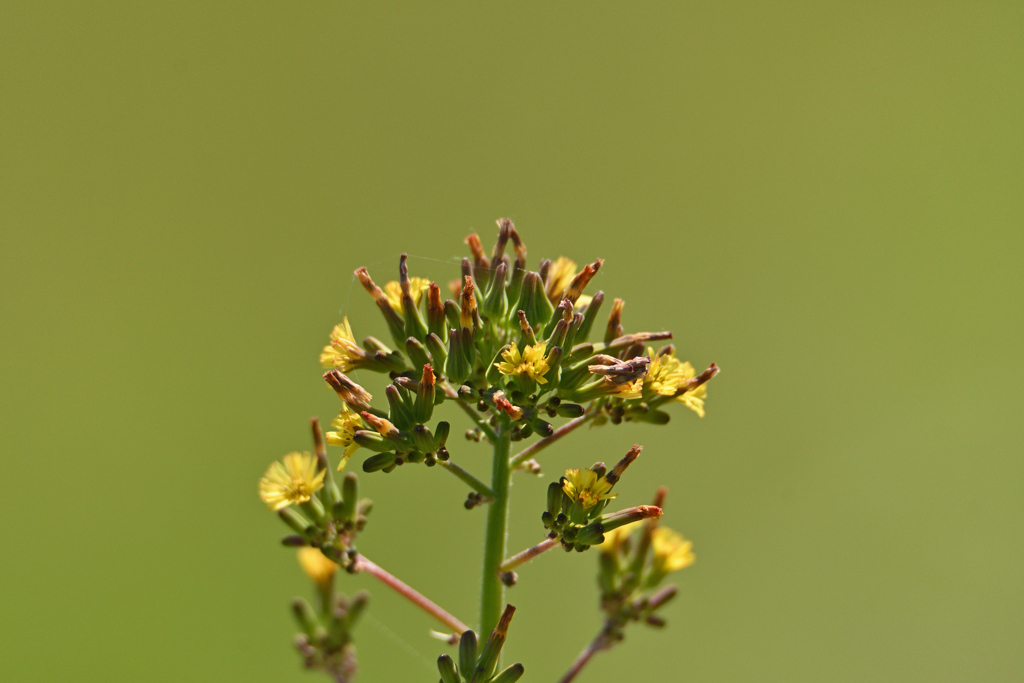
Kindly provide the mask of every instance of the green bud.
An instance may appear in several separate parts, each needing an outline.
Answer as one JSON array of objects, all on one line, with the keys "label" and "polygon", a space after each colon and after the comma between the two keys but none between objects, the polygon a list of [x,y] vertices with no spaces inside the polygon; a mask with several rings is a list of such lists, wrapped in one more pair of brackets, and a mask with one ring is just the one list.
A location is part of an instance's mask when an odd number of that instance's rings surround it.
[{"label": "green bud", "polygon": [[449,328],[456,329],[460,328],[461,309],[455,301],[449,300],[444,301],[444,310],[447,323]]},{"label": "green bud", "polygon": [[417,367],[421,368],[430,362],[430,358],[424,345],[415,338],[410,336],[405,343],[406,352],[414,368]]},{"label": "green bud", "polygon": [[517,304],[511,309],[517,313],[509,320],[512,325],[518,320],[518,311],[523,311],[529,324],[536,330],[551,319],[554,308],[545,294],[543,282],[539,274],[535,272],[529,272],[524,277],[523,284]]},{"label": "green bud", "polygon": [[288,526],[301,535],[304,535],[313,530],[315,525],[294,509],[289,506],[278,511],[279,516]]},{"label": "green bud", "polygon": [[555,516],[554,518],[553,514],[545,510],[542,514],[541,521],[545,528],[551,528],[554,524]]},{"label": "green bud", "polygon": [[356,509],[358,498],[358,476],[353,472],[349,472],[344,475],[342,486],[342,516],[345,521],[354,521],[356,514]]},{"label": "green bud", "polygon": [[307,601],[302,598],[295,598],[292,602],[292,608],[294,616],[301,630],[309,637],[312,642],[321,642],[327,634],[319,621],[313,608]]},{"label": "green bud", "polygon": [[316,497],[312,497],[307,501],[299,505],[305,515],[316,523],[319,524],[324,520],[325,510],[320,500]]},{"label": "green bud", "polygon": [[450,331],[449,340],[449,350],[445,366],[445,374],[450,381],[457,385],[463,384],[470,376],[472,369],[467,359],[466,351],[463,347],[463,339],[459,329],[457,328]]},{"label": "green bud", "polygon": [[[559,318],[556,316],[551,319],[542,334],[547,337],[548,347],[556,346],[560,347],[564,344],[568,330],[569,322],[563,318]],[[560,304],[560,311],[565,309]],[[572,305],[567,305],[570,309]],[[562,303],[567,304],[567,302]]]},{"label": "green bud", "polygon": [[575,313],[568,324],[568,328],[565,340],[561,347],[570,349],[574,347],[578,331],[584,320],[583,314]]},{"label": "green bud", "polygon": [[396,453],[392,452],[379,453],[368,458],[363,462],[362,467],[363,471],[368,473],[388,468],[394,466],[396,457]]},{"label": "green bud", "polygon": [[385,438],[375,431],[367,430],[356,430],[354,434],[353,440],[360,446],[376,452],[383,452],[394,449],[395,445],[391,440]]},{"label": "green bud", "polygon": [[412,429],[412,440],[417,449],[425,453],[430,452],[434,450],[434,438],[430,431],[425,425],[417,424]]},{"label": "green bud", "polygon": [[480,305],[481,311],[485,316],[496,319],[506,316],[508,308],[508,302],[506,296],[506,281],[507,267],[504,263],[500,263],[496,268],[494,272],[494,276],[489,284],[489,288]]},{"label": "green bud", "polygon": [[446,444],[450,431],[450,424],[446,421],[442,421],[435,425],[435,430],[433,446],[430,450],[437,450],[443,448]]},{"label": "green bud", "polygon": [[288,535],[282,538],[282,545],[289,547],[301,547],[306,546],[307,542],[303,535]]},{"label": "green bud", "polygon": [[581,405],[578,404],[565,402],[557,406],[556,411],[557,415],[561,417],[574,418],[582,416],[585,412],[585,408]]},{"label": "green bud", "polygon": [[584,319],[576,334],[576,343],[582,343],[587,341],[595,320],[599,312],[604,299],[604,295],[603,291],[599,291],[594,294],[591,302],[582,311]]},{"label": "green bud", "polygon": [[580,530],[576,538],[576,543],[582,545],[596,545],[604,542],[604,529],[600,522],[594,522]]},{"label": "green bud", "polygon": [[557,346],[549,350],[546,358],[551,368],[545,378],[549,381],[543,388],[547,390],[554,390],[560,385],[561,381],[562,367],[563,349]]},{"label": "green bud", "polygon": [[459,669],[464,672],[470,672],[474,670],[478,654],[478,643],[476,633],[471,630],[467,630],[461,636],[459,646]]},{"label": "green bud", "polygon": [[345,616],[346,630],[351,631],[356,626],[359,620],[367,608],[370,596],[368,592],[364,591],[360,591],[354,595]]},{"label": "green bud", "polygon": [[459,678],[455,664],[451,657],[447,654],[443,654],[437,659],[437,664],[441,677],[443,683],[461,683],[461,679]]},{"label": "green bud", "polygon": [[407,390],[401,392],[398,386],[391,384],[386,387],[385,392],[389,405],[389,421],[393,423],[398,429],[405,430],[411,427],[415,421],[413,415],[412,408],[406,400]]},{"label": "green bud", "polygon": [[517,663],[508,667],[490,681],[493,683],[514,683],[520,679],[524,672],[524,668],[521,663]]},{"label": "green bud", "polygon": [[[447,349],[439,334],[431,333],[426,338],[425,345],[432,359],[432,366],[438,368],[444,368],[448,353]],[[448,336],[447,327],[442,332],[445,338]]]},{"label": "green bud", "polygon": [[551,482],[548,487],[547,494],[547,511],[551,514],[554,519],[561,511],[562,502],[564,494],[561,482]]}]

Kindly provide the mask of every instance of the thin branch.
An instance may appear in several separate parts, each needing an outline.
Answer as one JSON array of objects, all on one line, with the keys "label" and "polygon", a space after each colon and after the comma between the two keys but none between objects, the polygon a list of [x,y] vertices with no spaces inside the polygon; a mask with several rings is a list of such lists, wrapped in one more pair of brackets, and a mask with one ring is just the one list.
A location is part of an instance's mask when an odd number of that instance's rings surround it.
[{"label": "thin branch", "polygon": [[536,545],[506,559],[498,568],[499,573],[509,571],[529,561],[550,549],[560,545],[559,539],[547,539]]},{"label": "thin branch", "polygon": [[487,485],[463,468],[451,461],[436,460],[437,464],[449,471],[476,491],[486,497],[493,499],[494,495],[493,491]]},{"label": "thin branch", "polygon": [[462,634],[470,628],[442,608],[361,554],[355,559],[354,572],[370,574],[421,609],[432,616],[454,632],[448,642],[454,644],[458,642]]},{"label": "thin branch", "polygon": [[559,683],[571,683],[595,654],[600,651],[608,648],[611,644],[607,636],[607,632],[603,629],[586,648],[582,652],[567,672],[559,681]]},{"label": "thin branch", "polygon": [[592,411],[571,420],[560,427],[550,436],[542,439],[532,444],[513,457],[511,461],[511,466],[513,469],[518,467],[531,458],[537,453],[544,449],[581,426],[588,421],[596,416],[596,411]]}]

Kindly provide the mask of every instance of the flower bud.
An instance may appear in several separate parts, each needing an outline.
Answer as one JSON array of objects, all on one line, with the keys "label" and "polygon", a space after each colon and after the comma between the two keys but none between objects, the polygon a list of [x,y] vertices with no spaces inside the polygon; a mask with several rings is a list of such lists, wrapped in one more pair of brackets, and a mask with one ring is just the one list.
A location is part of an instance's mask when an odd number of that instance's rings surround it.
[{"label": "flower bud", "polygon": [[437,664],[441,677],[442,683],[463,683],[458,675],[456,667],[454,662],[450,656],[446,654],[442,654],[437,660]]},{"label": "flower bud", "polygon": [[405,347],[406,353],[414,367],[421,367],[430,362],[430,358],[425,347],[419,340],[411,336],[406,339]]},{"label": "flower bud", "polygon": [[508,310],[508,303],[506,293],[506,280],[507,268],[505,264],[501,263],[496,268],[488,290],[484,298],[481,308],[482,313],[487,317],[496,319],[505,317]]},{"label": "flower bud", "polygon": [[459,329],[451,329],[449,337],[449,343],[448,354],[445,366],[445,374],[449,381],[457,385],[463,384],[470,376],[472,369],[467,359],[467,355],[466,351],[463,347],[463,339]]},{"label": "flower bud", "polygon": [[524,672],[524,666],[520,663],[515,663],[504,670],[492,679],[490,683],[514,683],[520,679]]},{"label": "flower bud", "polygon": [[392,452],[386,452],[374,455],[368,458],[363,462],[362,467],[363,471],[368,473],[384,469],[395,464],[396,457],[396,453]]},{"label": "flower bud", "polygon": [[478,654],[478,640],[475,632],[471,630],[467,630],[461,636],[459,643],[459,669],[464,672],[470,672],[474,670]]},{"label": "flower bud", "polygon": [[584,318],[576,334],[575,343],[582,343],[587,341],[595,320],[599,312],[604,299],[604,295],[603,291],[596,292],[591,301],[582,312]]}]

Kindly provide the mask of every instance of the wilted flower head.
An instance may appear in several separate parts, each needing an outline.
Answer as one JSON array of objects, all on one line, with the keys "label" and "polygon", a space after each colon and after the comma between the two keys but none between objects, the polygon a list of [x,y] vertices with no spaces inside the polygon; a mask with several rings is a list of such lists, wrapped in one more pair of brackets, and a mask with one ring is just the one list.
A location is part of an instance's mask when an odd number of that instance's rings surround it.
[{"label": "wilted flower head", "polygon": [[317,459],[309,453],[292,452],[285,456],[282,462],[274,461],[259,482],[259,496],[273,510],[279,510],[294,504],[307,502],[323,485],[326,470],[317,471]]}]

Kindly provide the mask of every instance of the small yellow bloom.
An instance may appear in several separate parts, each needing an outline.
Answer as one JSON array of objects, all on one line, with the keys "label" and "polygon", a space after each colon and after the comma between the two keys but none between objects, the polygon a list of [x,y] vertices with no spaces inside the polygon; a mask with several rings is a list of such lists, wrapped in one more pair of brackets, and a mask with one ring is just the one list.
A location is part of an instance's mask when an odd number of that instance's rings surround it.
[{"label": "small yellow bloom", "polygon": [[655,571],[664,574],[683,569],[693,564],[695,559],[692,549],[692,543],[671,529],[659,525],[653,530],[651,539],[654,556]]},{"label": "small yellow bloom", "polygon": [[706,395],[706,385],[702,385],[696,388],[677,395],[679,389],[696,375],[695,369],[689,362],[681,361],[673,355],[669,354],[655,357],[652,349],[648,348],[648,354],[652,359],[647,375],[644,379],[644,387],[660,395],[667,396],[673,396],[701,417],[705,417],[704,402]]},{"label": "small yellow bloom", "polygon": [[283,457],[283,462],[273,462],[259,482],[259,496],[271,510],[279,510],[294,504],[306,502],[323,486],[326,470],[318,472],[316,458],[308,453],[293,452]]},{"label": "small yellow bloom", "polygon": [[346,448],[339,464],[338,471],[343,470],[350,457],[359,447],[354,440],[355,431],[363,428],[363,424],[359,415],[351,411],[348,407],[343,405],[338,417],[333,420],[330,425],[339,431],[328,431],[325,436],[328,444]]},{"label": "small yellow bloom", "polygon": [[686,375],[683,362],[670,353],[659,356],[655,356],[653,349],[648,346],[647,355],[652,359],[644,382],[645,386],[658,394],[666,396],[674,396],[679,388],[689,379],[693,377],[692,366],[689,376]]},{"label": "small yellow bloom", "polygon": [[310,547],[303,547],[298,552],[298,560],[304,572],[322,591],[330,588],[334,576],[340,565],[325,557],[319,549]]},{"label": "small yellow bloom", "polygon": [[544,376],[550,368],[545,357],[546,342],[538,342],[537,344],[526,346],[521,355],[517,346],[513,344],[501,354],[503,361],[495,364],[501,374],[508,376],[526,376],[540,384],[548,383]]},{"label": "small yellow bloom", "polygon": [[604,500],[615,498],[617,494],[610,493],[612,486],[604,477],[599,478],[594,471],[587,469],[577,470],[566,470],[565,481],[563,485],[563,491],[574,501],[580,502],[584,508],[589,508]]},{"label": "small yellow bloom", "polygon": [[628,382],[618,385],[607,378],[605,381],[610,390],[608,394],[624,400],[639,399],[642,397],[642,390],[644,381],[643,378],[639,378],[632,382]]},{"label": "small yellow bloom", "polygon": [[577,264],[570,259],[561,256],[552,262],[549,268],[545,285],[545,292],[549,300],[556,305],[558,304],[561,296],[577,274]]},{"label": "small yellow bloom", "polygon": [[364,357],[365,353],[357,344],[347,317],[345,317],[342,323],[335,326],[330,335],[330,344],[324,347],[320,356],[321,366],[326,369],[334,368],[344,373],[350,372],[355,366],[355,362]]},{"label": "small yellow bloom", "polygon": [[[392,281],[387,283],[384,289],[386,297],[394,310],[400,314],[403,312],[402,301],[402,290],[399,281]],[[418,306],[424,294],[429,288],[430,284],[430,280],[413,276],[410,280],[410,294],[414,303]]]}]

